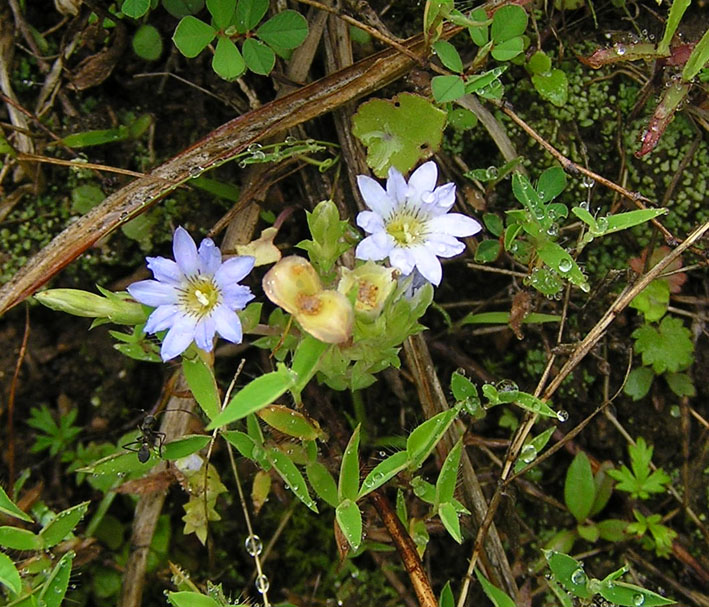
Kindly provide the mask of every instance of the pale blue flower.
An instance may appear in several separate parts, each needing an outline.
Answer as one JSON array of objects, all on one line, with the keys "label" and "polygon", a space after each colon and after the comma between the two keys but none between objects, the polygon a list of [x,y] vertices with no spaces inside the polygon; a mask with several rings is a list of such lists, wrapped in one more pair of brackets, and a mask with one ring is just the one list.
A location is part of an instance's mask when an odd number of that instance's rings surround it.
[{"label": "pale blue flower", "polygon": [[390,264],[406,276],[416,268],[425,279],[436,285],[440,284],[442,269],[438,257],[452,257],[462,252],[466,246],[456,238],[471,236],[480,231],[482,227],[479,222],[463,214],[449,212],[455,201],[455,184],[451,183],[436,187],[438,169],[434,161],[428,161],[411,174],[408,184],[402,174],[394,168],[390,168],[385,190],[379,183],[370,177],[361,175],[357,177],[359,189],[366,204],[372,210],[360,212],[357,218],[357,225],[370,234],[358,244],[355,257],[365,260],[381,260],[388,257]]},{"label": "pale blue flower", "polygon": [[126,289],[134,299],[147,306],[155,307],[145,326],[145,333],[154,333],[168,329],[161,347],[161,356],[164,361],[174,358],[186,350],[193,340],[200,349],[208,352],[212,350],[215,332],[230,342],[241,343],[243,336],[241,323],[235,311],[240,310],[254,297],[249,288],[238,284],[253,268],[256,259],[250,256],[234,257],[222,262],[221,252],[211,239],[207,238],[202,241],[198,249],[193,239],[184,228],[178,227],[174,234],[173,249],[175,261],[162,257],[147,257],[147,264],[155,279],[135,282]]}]

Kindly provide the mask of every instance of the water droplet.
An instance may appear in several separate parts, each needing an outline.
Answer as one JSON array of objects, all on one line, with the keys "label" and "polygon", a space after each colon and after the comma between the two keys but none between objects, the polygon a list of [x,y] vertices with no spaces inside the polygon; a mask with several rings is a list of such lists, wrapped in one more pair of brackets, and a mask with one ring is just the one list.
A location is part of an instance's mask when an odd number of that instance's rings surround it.
[{"label": "water droplet", "polygon": [[590,206],[589,202],[584,200],[579,203],[579,207],[587,211],[590,211]]},{"label": "water droplet", "polygon": [[589,176],[585,175],[582,177],[581,186],[584,188],[590,189],[591,188],[596,184],[595,180]]},{"label": "water droplet", "polygon": [[563,423],[567,421],[569,417],[569,413],[565,410],[558,410],[556,414],[558,421],[562,422]]},{"label": "water droplet", "polygon": [[248,164],[245,160],[242,160],[238,163],[240,168],[246,168]]},{"label": "water droplet", "polygon": [[537,449],[531,444],[525,444],[520,453],[520,458],[523,463],[528,464],[535,460],[538,454]]},{"label": "water droplet", "polygon": [[497,167],[493,166],[491,166],[487,168],[487,176],[489,179],[493,179],[497,177],[499,173]]},{"label": "water droplet", "polygon": [[608,229],[609,225],[608,220],[606,217],[599,217],[596,221],[598,230],[602,232],[604,232]]},{"label": "water droplet", "polygon": [[260,594],[265,594],[268,590],[270,586],[269,580],[266,576],[262,574],[257,577],[255,581],[255,585],[257,590]]},{"label": "water droplet", "polygon": [[572,583],[578,585],[583,585],[586,583],[587,579],[586,575],[583,569],[579,568],[572,573],[571,578]]},{"label": "water droplet", "polygon": [[203,172],[204,168],[200,166],[194,166],[189,168],[189,175],[193,178],[200,176]]},{"label": "water droplet", "polygon": [[558,266],[558,270],[563,273],[567,273],[572,269],[573,265],[573,261],[569,258],[565,258],[560,259]]},{"label": "water droplet", "polygon": [[519,386],[513,381],[508,379],[504,379],[499,382],[495,386],[498,392],[514,392],[519,391]]},{"label": "water droplet", "polygon": [[633,604],[638,607],[642,606],[643,605],[645,601],[645,597],[643,594],[637,593],[633,595]]},{"label": "water droplet", "polygon": [[680,407],[677,405],[673,405],[670,409],[670,415],[675,418],[679,418],[681,414]]},{"label": "water droplet", "polygon": [[558,224],[554,223],[550,224],[547,230],[547,234],[551,237],[557,237],[559,234],[559,228]]},{"label": "water droplet", "polygon": [[251,154],[252,154],[262,149],[262,145],[258,143],[252,143],[247,147],[247,151]]},{"label": "water droplet", "polygon": [[255,160],[263,160],[266,158],[266,154],[262,151],[258,150],[252,153],[252,158]]},{"label": "water droplet", "polygon": [[284,143],[288,145],[293,145],[298,142],[296,138],[292,136],[289,136],[285,138]]},{"label": "water droplet", "polygon": [[263,543],[258,535],[253,534],[247,537],[245,541],[245,548],[247,552],[250,556],[255,557],[261,554],[263,549]]},{"label": "water droplet", "polygon": [[625,55],[626,51],[626,49],[624,45],[618,44],[616,46],[616,51],[617,55],[621,56]]}]

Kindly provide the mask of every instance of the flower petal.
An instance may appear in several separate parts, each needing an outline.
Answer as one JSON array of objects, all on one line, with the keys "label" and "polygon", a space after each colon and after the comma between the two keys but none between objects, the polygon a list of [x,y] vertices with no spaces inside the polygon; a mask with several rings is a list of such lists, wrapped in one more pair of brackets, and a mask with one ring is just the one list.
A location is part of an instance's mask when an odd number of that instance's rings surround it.
[{"label": "flower petal", "polygon": [[395,244],[394,240],[387,232],[380,231],[362,240],[357,246],[355,253],[356,259],[371,260],[380,260],[386,258],[390,253]]},{"label": "flower petal", "polygon": [[200,262],[196,246],[194,241],[188,232],[183,227],[178,227],[175,232],[173,240],[173,251],[176,263],[184,274],[189,277],[196,275],[200,266]]},{"label": "flower petal", "polygon": [[365,202],[370,209],[385,218],[394,207],[394,202],[387,193],[377,181],[365,175],[357,175],[357,181],[360,192]]},{"label": "flower petal", "polygon": [[427,193],[434,191],[436,184],[438,173],[437,165],[432,160],[423,164],[411,174],[408,183],[408,197],[411,201],[420,203],[423,196]]},{"label": "flower petal", "polygon": [[238,282],[248,275],[253,268],[255,263],[255,258],[251,256],[236,256],[225,261],[214,274],[215,282],[221,287],[226,287],[231,284]]},{"label": "flower petal", "polygon": [[425,246],[419,246],[411,249],[412,256],[415,258],[415,263],[416,267],[423,277],[435,285],[439,285],[442,277],[442,269],[439,259]]},{"label": "flower petal", "polygon": [[416,264],[415,259],[410,248],[406,248],[394,247],[389,254],[389,258],[391,266],[396,268],[404,275],[410,274]]},{"label": "flower petal", "polygon": [[459,254],[465,249],[465,245],[454,237],[443,233],[435,233],[430,235],[429,235],[424,246],[433,254],[440,257],[448,258]]},{"label": "flower petal", "polygon": [[161,282],[177,285],[182,281],[183,277],[182,273],[177,264],[172,260],[162,257],[146,257],[147,266],[151,271],[155,279]]},{"label": "flower petal", "polygon": [[455,184],[451,182],[443,185],[435,189],[433,193],[435,199],[434,210],[434,214],[440,214],[448,212],[455,202],[455,198],[456,188]]},{"label": "flower petal", "polygon": [[236,284],[232,284],[222,288],[223,303],[229,310],[241,310],[255,297],[249,287]]},{"label": "flower petal", "polygon": [[474,219],[465,215],[457,213],[449,213],[432,218],[429,223],[430,227],[434,232],[447,234],[452,236],[461,237],[466,237],[471,236],[479,232],[482,228],[481,224]]},{"label": "flower petal", "polygon": [[204,238],[200,244],[198,251],[199,261],[199,270],[201,274],[212,275],[218,270],[221,264],[221,251],[210,238]]},{"label": "flower petal", "polygon": [[384,230],[385,228],[382,216],[371,211],[362,211],[357,215],[356,222],[358,226],[370,234],[376,232]]},{"label": "flower petal", "polygon": [[143,304],[154,307],[164,305],[177,303],[178,299],[178,292],[174,285],[167,284],[154,280],[143,280],[130,285],[127,290],[134,299]]},{"label": "flower petal", "polygon": [[161,349],[161,356],[164,361],[170,360],[185,351],[193,340],[196,322],[196,318],[188,315],[178,315],[174,323],[164,338]]},{"label": "flower petal", "polygon": [[214,311],[212,317],[214,321],[216,329],[220,336],[228,341],[236,344],[241,343],[243,336],[243,332],[241,322],[237,314],[225,306],[218,306]]},{"label": "flower petal", "polygon": [[175,321],[175,315],[181,312],[178,305],[161,305],[154,310],[149,317],[145,325],[144,332],[151,334],[167,329],[173,325]]},{"label": "flower petal", "polygon": [[394,201],[395,206],[406,201],[406,196],[408,188],[406,181],[401,173],[395,167],[390,167],[388,174],[388,177],[386,185],[386,190],[389,196]]},{"label": "flower petal", "polygon": [[213,342],[215,331],[215,322],[213,318],[214,311],[213,309],[211,314],[200,319],[197,323],[194,330],[194,339],[197,346],[205,352],[211,352],[213,346]]}]

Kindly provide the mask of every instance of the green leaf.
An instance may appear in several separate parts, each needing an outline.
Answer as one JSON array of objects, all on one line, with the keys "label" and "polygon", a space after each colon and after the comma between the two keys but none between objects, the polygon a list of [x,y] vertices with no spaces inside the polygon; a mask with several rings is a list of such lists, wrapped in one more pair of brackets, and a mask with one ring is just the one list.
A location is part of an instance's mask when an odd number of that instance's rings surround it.
[{"label": "green leaf", "polygon": [[162,0],[163,6],[170,15],[178,19],[182,18],[189,15],[193,15],[199,12],[204,6],[204,0]]},{"label": "green leaf", "polygon": [[462,436],[449,452],[442,466],[436,484],[436,492],[435,503],[439,504],[451,502],[454,496],[458,473],[458,469],[462,452]]},{"label": "green leaf", "polygon": [[48,607],[60,607],[64,599],[67,590],[71,572],[72,564],[75,554],[72,550],[63,555],[50,574],[42,590],[39,595],[39,604]]},{"label": "green leaf", "polygon": [[325,466],[319,462],[315,461],[306,465],[306,473],[312,487],[318,496],[331,506],[336,507],[338,503],[338,494],[336,484],[332,476]]},{"label": "green leaf", "polygon": [[0,526],[0,546],[14,550],[29,551],[34,551],[44,549],[44,541],[42,538],[31,531],[16,527],[10,526]]},{"label": "green leaf", "polygon": [[323,434],[319,427],[316,427],[311,421],[298,411],[282,405],[269,405],[258,411],[257,415],[270,426],[287,435],[306,440],[313,440],[322,438]]},{"label": "green leaf", "polygon": [[226,425],[234,421],[245,417],[272,403],[294,385],[298,377],[288,369],[282,366],[277,371],[268,373],[253,380],[237,393],[215,419],[207,426],[207,430],[212,430]]},{"label": "green leaf", "polygon": [[239,0],[236,9],[235,21],[238,32],[243,34],[254,29],[265,15],[268,9],[269,4],[269,0]]},{"label": "green leaf", "polygon": [[22,587],[20,575],[11,558],[2,552],[0,552],[0,584],[5,585],[13,594],[19,594]]},{"label": "green leaf", "polygon": [[675,604],[676,601],[664,597],[651,591],[635,585],[615,580],[603,580],[600,585],[598,592],[603,598],[617,605],[631,607],[655,607],[665,605]]},{"label": "green leaf", "polygon": [[[475,314],[471,313],[467,315],[462,319],[461,324],[509,324],[510,312],[485,312]],[[561,316],[541,313],[530,313],[521,321],[526,324],[538,324],[550,322],[561,322]]]},{"label": "green leaf", "polygon": [[[504,229],[504,225],[503,221],[497,214],[493,213],[485,213],[483,216],[483,221],[487,230],[496,237],[502,236]],[[497,172],[497,169],[494,170]]]},{"label": "green leaf", "polygon": [[488,581],[480,571],[475,567],[475,574],[482,588],[486,595],[492,602],[495,607],[516,607],[515,601],[502,590],[498,588]]},{"label": "green leaf", "polygon": [[215,28],[192,16],[188,15],[180,20],[172,38],[175,45],[184,56],[189,58],[193,58],[199,55],[212,41],[217,32]]},{"label": "green leaf", "polygon": [[262,75],[268,75],[272,71],[275,64],[275,55],[272,49],[263,43],[253,38],[247,38],[244,42],[242,48],[243,57],[247,67],[253,72]]},{"label": "green leaf", "polygon": [[441,521],[448,532],[455,541],[460,544],[463,539],[462,537],[458,515],[454,505],[450,502],[444,502],[439,504],[437,512]]},{"label": "green leaf", "polygon": [[[231,202],[238,202],[240,195],[240,190],[237,185],[201,176],[190,180],[190,185]],[[253,306],[257,306],[261,304],[251,304],[247,308],[247,310]],[[238,313],[241,317],[244,311]],[[246,332],[246,326],[243,331]],[[243,317],[242,322],[243,325]]]},{"label": "green leaf", "polygon": [[407,93],[403,93],[391,100],[374,99],[361,104],[353,119],[352,133],[367,147],[367,163],[378,177],[385,178],[391,165],[404,174],[408,173],[420,159],[426,158],[439,149],[441,142],[447,114],[436,107],[429,101],[422,97]]},{"label": "green leaf", "polygon": [[[488,24],[483,26],[477,26],[469,27],[468,31],[474,44],[480,47],[484,46],[488,43],[489,37],[489,28]],[[473,20],[480,23],[488,21],[487,13],[484,8],[480,7],[471,12],[470,17]]]},{"label": "green leaf", "polygon": [[665,30],[662,38],[657,47],[658,54],[663,55],[669,55],[670,51],[670,44],[674,35],[685,12],[691,3],[691,0],[673,0],[665,26]]},{"label": "green leaf", "polygon": [[432,78],[431,83],[432,94],[437,103],[445,103],[453,101],[465,95],[465,86],[463,81],[458,75],[442,75]]},{"label": "green leaf", "polygon": [[566,554],[551,550],[544,550],[544,555],[555,578],[559,582],[570,592],[576,596],[581,598],[590,599],[594,593],[590,590],[588,578],[583,569],[583,564]]},{"label": "green leaf", "polygon": [[530,58],[527,64],[528,70],[533,74],[542,74],[550,71],[552,65],[550,57],[542,51],[536,51]]},{"label": "green leaf", "polygon": [[308,34],[308,26],[307,21],[299,12],[292,10],[286,10],[277,14],[262,25],[256,31],[256,35],[264,42],[270,46],[289,50],[297,47],[304,42]]},{"label": "green leaf", "polygon": [[32,518],[17,507],[0,485],[0,513],[20,519],[30,523],[34,521]]},{"label": "green leaf", "polygon": [[198,451],[206,446],[212,438],[208,435],[188,435],[166,443],[162,447],[162,455],[164,459],[171,460],[180,459]]},{"label": "green leaf", "polygon": [[496,44],[522,35],[526,30],[528,18],[525,10],[517,5],[506,5],[498,9],[493,16],[493,21],[490,32],[491,38]]},{"label": "green leaf", "polygon": [[297,375],[297,379],[292,391],[296,397],[297,402],[299,399],[299,395],[316,372],[321,358],[330,345],[319,340],[307,334],[298,345],[293,356],[291,367],[293,372]]},{"label": "green leaf", "polygon": [[455,46],[446,40],[438,40],[432,45],[434,53],[437,55],[444,67],[445,67],[451,71],[459,73],[463,71],[463,62]]},{"label": "green leaf", "polygon": [[388,457],[378,464],[366,477],[363,482],[357,497],[359,499],[383,485],[397,474],[408,466],[408,453],[405,451],[400,451]]},{"label": "green leaf", "polygon": [[163,51],[163,45],[162,38],[158,30],[153,26],[149,24],[142,24],[135,33],[132,40],[132,47],[135,53],[140,57],[148,61],[154,61],[160,58]]},{"label": "green leaf", "polygon": [[524,45],[523,39],[521,37],[517,37],[498,43],[492,48],[491,55],[498,61],[508,61],[519,55],[523,51]]},{"label": "green leaf", "polygon": [[121,453],[115,453],[100,459],[75,471],[95,475],[108,475],[120,478],[135,473],[144,473],[148,471],[160,461],[152,451],[148,462],[140,462],[135,453],[125,451]]},{"label": "green leaf", "polygon": [[218,38],[217,43],[212,61],[212,67],[217,74],[225,80],[230,81],[235,79],[242,75],[246,69],[246,64],[241,54],[236,46],[230,39],[220,35]]},{"label": "green leaf", "polygon": [[254,450],[257,446],[257,442],[252,437],[245,433],[240,431],[224,431],[220,434],[239,451],[243,457],[250,459],[254,459],[253,454]]},{"label": "green leaf", "polygon": [[685,373],[666,373],[664,376],[671,390],[679,397],[692,397],[696,396],[696,389],[690,377]]},{"label": "green leaf", "polygon": [[201,357],[197,356],[192,359],[183,358],[182,363],[183,374],[193,396],[204,412],[210,420],[216,418],[220,411],[221,402],[215,377],[212,369]]},{"label": "green leaf", "polygon": [[[636,226],[651,220],[657,217],[668,213],[668,209],[664,208],[657,208],[653,209],[642,209],[608,216],[604,218],[607,222],[603,230],[603,234],[608,234]],[[599,219],[596,224],[601,227],[602,221]]]},{"label": "green leaf", "polygon": [[454,108],[448,111],[448,124],[458,131],[465,131],[474,128],[478,123],[478,117],[472,112],[464,108]]},{"label": "green leaf", "polygon": [[167,595],[168,601],[175,607],[222,607],[222,604],[210,596],[205,595],[197,592],[187,591],[181,591],[179,592],[168,592]]},{"label": "green leaf", "polygon": [[537,193],[542,202],[549,202],[561,194],[565,188],[567,184],[566,174],[562,168],[558,166],[554,166],[547,169],[542,173],[537,184]]},{"label": "green leaf", "polygon": [[646,324],[633,331],[632,336],[635,340],[635,348],[637,352],[641,353],[643,364],[652,367],[654,372],[659,375],[667,371],[674,372],[684,370],[694,362],[694,345],[691,339],[691,333],[684,325],[680,319],[670,316],[665,316],[658,329]]},{"label": "green leaf", "polygon": [[74,530],[76,526],[86,513],[90,502],[86,501],[72,507],[61,512],[40,531],[40,535],[43,539],[44,543],[46,547],[51,547],[57,544],[63,540]]},{"label": "green leaf", "polygon": [[599,535],[600,538],[606,541],[617,542],[623,541],[627,536],[625,530],[628,524],[626,521],[618,519],[606,519],[598,523]]},{"label": "green leaf", "polygon": [[357,550],[361,542],[362,532],[362,518],[361,513],[356,503],[350,499],[345,499],[336,507],[336,519],[338,524],[344,535],[350,544],[353,550]]},{"label": "green leaf", "polygon": [[634,308],[643,313],[646,322],[655,322],[661,319],[665,314],[668,308],[670,300],[670,291],[669,282],[665,279],[656,279],[651,282],[629,303],[630,307]]},{"label": "green leaf", "polygon": [[607,474],[608,470],[614,468],[610,462],[603,462],[594,475],[595,493],[594,503],[588,516],[593,517],[602,511],[607,504],[612,494],[614,484],[612,478]]},{"label": "green leaf", "polygon": [[314,512],[318,512],[317,506],[309,494],[305,480],[302,474],[290,458],[281,451],[275,448],[267,449],[267,456],[274,468],[285,482],[287,486],[308,508]]},{"label": "green leaf", "polygon": [[702,69],[706,66],[709,61],[709,30],[707,30],[692,51],[688,60],[683,69],[682,78],[685,82],[689,82],[693,80]]},{"label": "green leaf", "polygon": [[407,451],[409,458],[409,467],[413,470],[419,467],[425,460],[435,447],[445,433],[452,422],[456,415],[456,410],[450,409],[451,410],[441,412],[423,423],[413,430],[407,439]]},{"label": "green leaf", "polygon": [[121,12],[125,15],[132,18],[137,19],[146,14],[150,8],[150,0],[124,0],[124,1],[121,7]]},{"label": "green leaf", "polygon": [[478,390],[471,380],[461,373],[457,371],[452,373],[450,382],[452,394],[457,402],[464,401],[468,399],[478,399]]},{"label": "green leaf", "polygon": [[564,489],[564,498],[567,507],[576,520],[581,523],[588,517],[594,502],[596,488],[589,460],[584,451],[578,451],[567,471]]},{"label": "green leaf", "polygon": [[550,102],[557,107],[561,107],[565,105],[568,99],[568,80],[566,74],[561,69],[554,68],[548,72],[533,74],[531,78],[535,88],[542,98]]},{"label": "green leaf", "polygon": [[218,29],[222,30],[228,27],[234,14],[236,6],[236,0],[206,0],[207,9],[212,16],[215,25]]},{"label": "green leaf", "polygon": [[596,524],[592,522],[591,524],[585,525],[577,524],[576,530],[579,535],[581,539],[591,543],[595,543],[598,539],[600,535],[600,532]]},{"label": "green leaf", "polygon": [[578,287],[585,292],[590,292],[590,287],[585,276],[571,255],[566,250],[556,243],[550,240],[548,240],[537,247],[537,253],[540,259],[548,266],[557,272],[559,275]]},{"label": "green leaf", "polygon": [[632,370],[628,376],[626,383],[623,388],[623,392],[635,401],[641,400],[647,395],[651,387],[655,375],[652,369],[648,367],[640,367]]},{"label": "green leaf", "polygon": [[356,501],[359,489],[359,456],[360,426],[358,425],[355,429],[343,454],[340,471],[338,487],[338,497],[339,501],[346,500]]},{"label": "green leaf", "polygon": [[473,76],[466,81],[465,86],[465,92],[469,94],[474,93],[478,93],[484,89],[495,86],[495,83],[499,84],[499,78],[506,70],[508,66],[504,65],[505,66],[499,66],[481,74]]},{"label": "green leaf", "polygon": [[438,603],[439,607],[455,607],[455,601],[453,593],[450,584],[450,580],[446,582],[446,583],[441,591]]}]

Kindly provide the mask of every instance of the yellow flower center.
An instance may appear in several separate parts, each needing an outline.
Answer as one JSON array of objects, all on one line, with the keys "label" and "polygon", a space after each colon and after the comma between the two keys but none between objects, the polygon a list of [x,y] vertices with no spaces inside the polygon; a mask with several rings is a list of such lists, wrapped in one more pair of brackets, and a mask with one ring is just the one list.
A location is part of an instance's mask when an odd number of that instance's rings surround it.
[{"label": "yellow flower center", "polygon": [[187,285],[183,290],[180,297],[180,302],[181,306],[186,313],[200,317],[208,316],[221,300],[221,293],[218,287],[210,276],[199,276],[190,279]]},{"label": "yellow flower center", "polygon": [[386,230],[396,241],[400,246],[407,247],[421,244],[428,232],[426,218],[422,216],[418,209],[410,209],[405,207],[394,212],[390,217],[386,225]]}]

